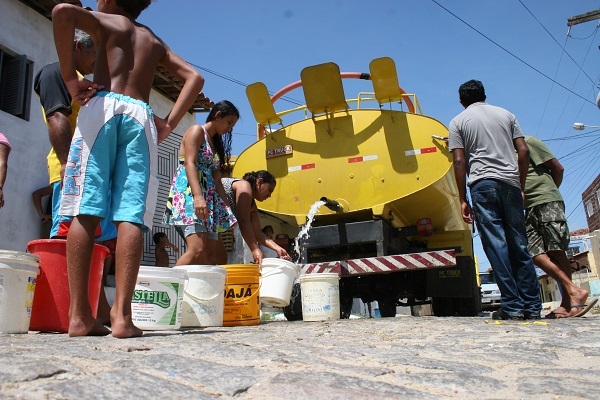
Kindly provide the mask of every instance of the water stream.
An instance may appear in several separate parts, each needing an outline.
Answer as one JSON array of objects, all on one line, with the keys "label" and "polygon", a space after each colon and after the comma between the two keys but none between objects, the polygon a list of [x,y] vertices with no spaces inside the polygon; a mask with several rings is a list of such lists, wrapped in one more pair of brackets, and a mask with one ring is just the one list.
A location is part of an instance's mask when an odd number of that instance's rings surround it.
[{"label": "water stream", "polygon": [[299,263],[301,258],[302,243],[309,237],[308,233],[311,227],[314,218],[320,207],[326,204],[324,201],[320,200],[311,205],[310,209],[307,215],[307,221],[305,225],[303,225],[294,242],[294,250],[298,256],[296,263]]}]

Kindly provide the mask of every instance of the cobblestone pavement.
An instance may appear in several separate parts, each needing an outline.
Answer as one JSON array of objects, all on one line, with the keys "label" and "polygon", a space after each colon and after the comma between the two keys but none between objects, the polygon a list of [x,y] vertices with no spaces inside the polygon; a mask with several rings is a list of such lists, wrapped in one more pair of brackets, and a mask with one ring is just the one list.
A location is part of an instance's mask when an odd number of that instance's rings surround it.
[{"label": "cobblestone pavement", "polygon": [[146,332],[143,338],[120,340],[111,337],[70,339],[67,335],[34,333],[0,336],[0,399],[132,399],[137,398],[184,399],[238,398],[243,399],[434,399],[445,398],[468,399],[597,399],[600,385],[600,314],[565,320],[543,320],[537,323],[507,321],[503,324],[484,318],[401,317],[380,319],[356,319],[327,322],[265,322],[255,326],[224,327],[174,331]]}]

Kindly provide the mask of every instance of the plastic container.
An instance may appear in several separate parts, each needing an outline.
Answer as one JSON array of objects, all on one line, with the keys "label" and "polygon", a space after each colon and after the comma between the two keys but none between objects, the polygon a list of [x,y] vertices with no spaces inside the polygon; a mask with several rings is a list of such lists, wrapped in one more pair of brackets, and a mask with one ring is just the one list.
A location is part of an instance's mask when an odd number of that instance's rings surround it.
[{"label": "plastic container", "polygon": [[278,258],[266,258],[262,260],[260,284],[260,299],[262,304],[273,307],[285,307],[289,305],[294,282],[298,277],[300,272],[300,268],[292,262]]},{"label": "plastic container", "polygon": [[237,326],[256,325],[260,323],[260,299],[259,295],[260,285],[260,269],[259,265],[251,264],[229,264],[223,266],[227,272],[227,279],[224,294],[224,305],[223,326]]},{"label": "plastic container", "polygon": [[39,273],[39,257],[35,255],[14,251],[4,250],[0,250],[0,333],[27,333],[29,329],[32,308],[37,277]]},{"label": "plastic container", "polygon": [[304,321],[315,321],[340,320],[339,276],[335,273],[316,273],[301,275],[299,279],[301,288],[302,298],[302,315]]},{"label": "plastic container", "polygon": [[[29,242],[26,250],[40,257],[40,274],[37,280],[29,330],[68,333],[69,321],[68,315],[70,300],[66,258],[66,239],[41,239]],[[95,243],[93,252],[89,278],[88,293],[92,315],[96,317],[102,283],[104,261],[110,254],[109,248]]]},{"label": "plastic container", "polygon": [[225,284],[227,276],[227,272],[225,268],[217,266],[203,265],[186,265],[173,268],[184,270],[187,276],[187,281],[185,285],[182,307],[181,327],[198,327],[223,326],[224,292]]},{"label": "plastic container", "polygon": [[175,330],[180,328],[181,322],[183,297],[186,274],[185,270],[150,266],[141,266],[138,275],[132,301],[132,320],[137,327],[143,330]]}]

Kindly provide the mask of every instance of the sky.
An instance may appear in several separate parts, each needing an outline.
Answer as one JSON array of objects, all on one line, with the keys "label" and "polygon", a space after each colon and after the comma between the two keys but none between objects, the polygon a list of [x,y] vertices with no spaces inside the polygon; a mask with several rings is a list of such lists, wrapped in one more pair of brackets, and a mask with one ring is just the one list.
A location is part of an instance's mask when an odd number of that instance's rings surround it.
[{"label": "sky", "polygon": [[[329,62],[337,63],[342,72],[368,72],[370,60],[386,56],[395,60],[400,85],[407,93],[416,93],[423,112],[448,126],[451,119],[463,110],[458,101],[458,87],[467,80],[478,79],[484,83],[488,103],[508,109],[515,114],[525,134],[536,136],[543,140],[565,168],[564,180],[560,189],[565,200],[570,231],[588,227],[580,194],[600,173],[600,129],[572,130],[573,123],[579,122],[592,126],[600,126],[600,111],[596,103],[600,73],[600,38],[597,20],[574,25],[568,34],[567,18],[600,9],[600,1],[530,0],[477,1],[469,0],[385,0],[368,2],[352,0],[288,1],[275,0],[210,2],[191,0],[156,0],[141,15],[138,21],[149,26],[174,52],[199,69],[206,81],[202,92],[212,100],[230,99],[238,108],[242,116],[234,129],[232,154],[238,154],[256,140],[256,124],[245,93],[245,86],[258,81],[263,82],[272,93],[299,79],[303,67]],[[359,91],[373,91],[369,81],[344,80],[346,96],[354,98]],[[480,269],[490,268],[479,240],[475,237],[475,250],[480,262]],[[304,105],[302,90],[297,88],[286,96]],[[294,103],[280,100],[274,104],[277,111],[296,107]],[[96,9],[96,2],[84,0],[84,5]],[[197,120],[201,124],[207,116],[198,113]]]}]

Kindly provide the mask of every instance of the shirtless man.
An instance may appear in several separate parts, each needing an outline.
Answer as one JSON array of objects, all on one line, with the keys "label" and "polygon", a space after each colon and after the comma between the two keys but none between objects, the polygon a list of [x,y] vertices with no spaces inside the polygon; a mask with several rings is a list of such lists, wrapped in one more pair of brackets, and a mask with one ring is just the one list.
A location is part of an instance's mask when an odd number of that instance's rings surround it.
[{"label": "shirtless man", "polygon": [[[177,125],[193,103],[204,83],[203,77],[173,51],[147,27],[134,21],[152,0],[98,0],[98,12],[93,12],[68,4],[58,4],[52,11],[54,38],[63,78],[72,97],[82,105],[77,128],[72,141],[63,184],[63,197],[60,214],[75,216],[67,238],[67,261],[71,301],[69,312],[69,336],[105,335],[111,332],[92,316],[88,295],[88,280],[96,226],[102,218],[108,218],[117,224],[119,237],[116,250],[116,295],[110,315],[113,336],[120,338],[142,336],[142,331],[133,324],[131,303],[142,255],[142,226],[151,229],[157,194],[157,144],[164,140]],[[154,115],[148,104],[155,70],[158,65],[165,67],[185,84],[171,111],[164,120]],[[75,28],[88,32],[96,45],[97,57],[93,82],[78,76],[74,68],[72,46]]]}]

